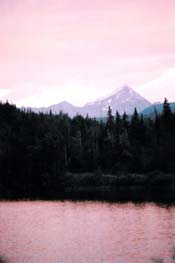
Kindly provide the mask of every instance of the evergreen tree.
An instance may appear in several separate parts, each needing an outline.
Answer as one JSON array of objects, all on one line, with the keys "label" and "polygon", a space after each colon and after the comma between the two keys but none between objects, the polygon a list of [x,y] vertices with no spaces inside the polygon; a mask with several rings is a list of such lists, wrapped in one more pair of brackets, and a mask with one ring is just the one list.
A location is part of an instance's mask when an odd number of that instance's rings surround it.
[{"label": "evergreen tree", "polygon": [[[19,110],[15,106],[8,103],[0,103],[0,195],[4,198],[57,198],[63,194],[66,181],[66,172],[90,172],[94,173],[99,169],[103,173],[114,173],[123,171],[128,172],[137,172],[141,173],[149,171],[159,170],[165,172],[175,172],[175,113],[173,113],[167,100],[165,100],[162,114],[159,115],[156,113],[154,118],[145,118],[135,110],[129,121],[125,112],[122,117],[117,111],[115,119],[113,116],[111,108],[109,106],[106,122],[94,120],[88,117],[84,118],[78,115],[71,119],[68,115],[61,112],[57,115],[49,112],[45,114],[41,113],[37,114],[29,110]],[[99,182],[95,181],[97,178],[95,175],[91,183],[99,184],[100,180],[98,175]],[[77,183],[76,179],[71,184]],[[76,178],[80,178],[78,174]]]},{"label": "evergreen tree", "polygon": [[109,105],[107,115],[107,119],[106,126],[109,132],[112,132],[113,126],[114,128],[114,117],[113,116],[111,107]]},{"label": "evergreen tree", "polygon": [[163,105],[162,120],[162,124],[164,129],[168,131],[171,131],[171,129],[173,126],[173,115],[169,104],[167,99],[165,98]]}]

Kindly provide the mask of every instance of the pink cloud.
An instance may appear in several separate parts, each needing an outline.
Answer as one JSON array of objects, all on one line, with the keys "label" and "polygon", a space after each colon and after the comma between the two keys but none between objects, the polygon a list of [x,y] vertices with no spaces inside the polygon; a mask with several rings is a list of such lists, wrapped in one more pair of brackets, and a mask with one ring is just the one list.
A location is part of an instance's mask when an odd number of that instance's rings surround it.
[{"label": "pink cloud", "polygon": [[[87,1],[76,1],[54,0],[49,1],[19,0],[12,1],[8,0],[0,1],[0,14],[1,18],[0,31],[0,87],[9,89],[13,91],[10,98],[15,101],[37,93],[41,86],[50,88],[57,85],[59,90],[64,86],[70,85],[71,90],[76,86],[76,79],[78,79],[77,85],[83,81],[84,87],[92,83],[97,91],[103,93],[106,89],[107,85],[111,89],[115,89],[117,85],[127,82],[132,85],[143,83],[152,79],[158,74],[170,67],[175,67],[175,38],[174,34],[175,30],[175,21],[174,16],[175,2],[172,0],[139,1],[141,0],[132,1],[128,0],[124,1],[105,0]],[[27,83],[34,83],[34,89],[30,88],[25,88],[21,90],[20,86],[29,87]],[[72,85],[69,83],[72,78]]]}]

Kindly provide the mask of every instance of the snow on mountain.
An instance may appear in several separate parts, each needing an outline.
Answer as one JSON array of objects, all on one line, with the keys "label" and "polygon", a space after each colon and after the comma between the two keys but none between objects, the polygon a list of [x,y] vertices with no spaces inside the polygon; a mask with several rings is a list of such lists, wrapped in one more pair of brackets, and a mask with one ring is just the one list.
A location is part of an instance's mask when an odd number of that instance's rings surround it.
[{"label": "snow on mountain", "polygon": [[[107,113],[109,105],[112,109],[114,115],[118,109],[118,111],[121,115],[125,112],[128,114],[133,114],[135,106],[140,113],[146,108],[156,101],[163,103],[165,97],[171,102],[175,101],[175,68],[170,68],[165,72],[157,78],[145,84],[134,87],[134,90],[126,85],[115,90],[110,94],[106,96],[98,98],[97,100],[90,102],[86,104],[82,107],[77,107],[65,101],[48,107],[42,108],[32,108],[33,111],[38,112],[49,112],[50,110],[54,113],[59,113],[59,111],[63,111],[64,113],[68,113],[70,117],[74,116],[78,113],[82,115],[82,116],[86,116],[87,114],[91,117],[105,117]],[[141,93],[142,95],[138,94]]]},{"label": "snow on mountain", "polygon": [[132,114],[134,110],[135,106],[137,108],[139,112],[143,110],[145,108],[151,105],[151,103],[144,98],[138,93],[134,91],[134,90],[127,86],[125,86],[118,89],[110,95],[109,96],[98,99],[92,103],[89,103],[84,106],[81,110],[81,114],[85,116],[88,113],[89,116],[94,117],[94,116],[98,117],[102,117],[106,116],[108,109],[109,105],[112,109],[114,115],[115,114],[117,110],[121,115],[125,112],[128,114]]},{"label": "snow on mountain", "polygon": [[77,113],[83,115],[81,116],[86,116],[87,114],[91,117],[106,117],[109,105],[112,109],[113,114],[115,114],[117,110],[121,115],[125,112],[128,114],[132,114],[134,111],[135,106],[139,112],[140,112],[151,105],[151,103],[139,94],[129,87],[128,86],[124,86],[119,89],[115,90],[112,94],[96,100],[96,101],[91,102],[86,104],[82,107],[77,107],[65,101],[62,102],[45,108],[32,108],[33,111],[38,112],[49,112],[50,110],[54,113],[58,113],[61,111],[65,112],[63,113],[68,113],[70,117],[74,117]]}]

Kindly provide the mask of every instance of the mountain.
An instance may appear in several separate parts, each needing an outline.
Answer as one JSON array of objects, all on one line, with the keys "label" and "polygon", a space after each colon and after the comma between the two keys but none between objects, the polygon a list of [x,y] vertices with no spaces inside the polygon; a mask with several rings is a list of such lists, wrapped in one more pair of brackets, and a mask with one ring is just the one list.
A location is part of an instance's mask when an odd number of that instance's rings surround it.
[{"label": "mountain", "polygon": [[[144,117],[149,117],[154,118],[157,111],[158,114],[161,114],[163,110],[163,103],[156,103],[158,104],[154,104],[144,109],[141,113],[142,113]],[[169,104],[171,108],[172,112],[175,112],[175,102],[171,102],[173,103],[169,103]]]},{"label": "mountain", "polygon": [[50,110],[54,113],[58,113],[61,111],[65,112],[63,113],[68,113],[70,117],[74,117],[77,113],[83,115],[81,116],[86,116],[87,114],[91,117],[96,117],[100,118],[102,117],[106,117],[109,105],[112,109],[113,114],[115,114],[117,110],[121,115],[125,112],[128,114],[132,114],[134,111],[135,106],[139,112],[143,111],[143,110],[151,105],[151,103],[134,90],[127,86],[125,86],[115,91],[111,94],[105,97],[96,100],[96,101],[85,104],[83,107],[77,107],[65,101],[62,102],[48,107],[42,108],[33,108],[31,109],[35,112],[49,112]]},{"label": "mountain", "polygon": [[132,114],[134,111],[135,106],[139,112],[152,104],[144,98],[138,93],[134,91],[134,90],[127,86],[125,86],[117,90],[112,94],[105,98],[102,98],[95,101],[87,104],[83,107],[81,112],[84,116],[88,113],[89,116],[94,117],[94,116],[99,117],[105,117],[108,110],[109,105],[112,109],[113,114],[115,114],[117,110],[121,115],[125,112],[128,114]]},{"label": "mountain", "polygon": [[63,102],[46,107],[35,108],[31,108],[31,110],[37,113],[41,112],[46,113],[50,113],[48,112],[52,111],[52,113],[57,114],[61,111],[65,113],[68,113],[70,117],[73,117],[74,116],[81,111],[81,108],[79,107],[77,107],[73,105],[66,101],[61,101]]}]

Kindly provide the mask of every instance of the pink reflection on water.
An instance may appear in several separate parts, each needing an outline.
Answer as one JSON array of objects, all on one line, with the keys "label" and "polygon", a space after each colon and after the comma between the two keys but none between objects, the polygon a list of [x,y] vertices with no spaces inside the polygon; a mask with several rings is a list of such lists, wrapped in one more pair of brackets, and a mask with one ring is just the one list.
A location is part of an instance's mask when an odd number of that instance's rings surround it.
[{"label": "pink reflection on water", "polygon": [[151,262],[150,257],[158,257],[169,258],[171,249],[175,243],[175,207],[161,207],[153,204],[135,205],[130,203],[126,204],[112,204],[96,202],[69,202],[0,202],[0,254],[4,255],[11,263],[75,263],[111,263],[126,262],[141,263]]}]

